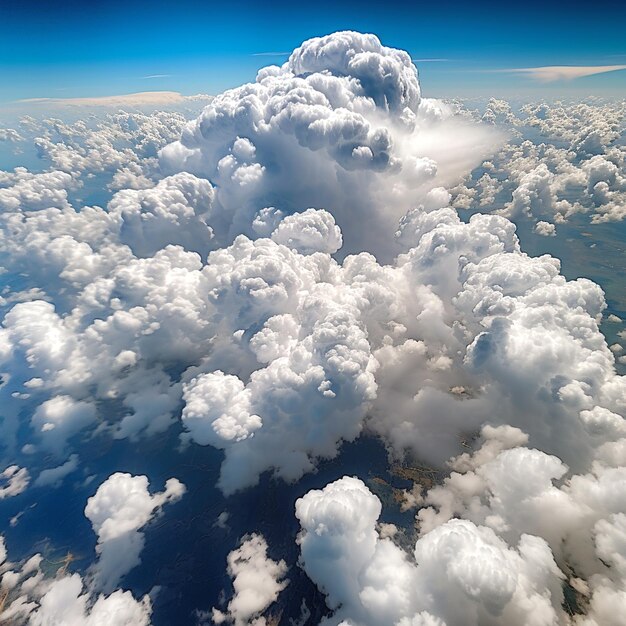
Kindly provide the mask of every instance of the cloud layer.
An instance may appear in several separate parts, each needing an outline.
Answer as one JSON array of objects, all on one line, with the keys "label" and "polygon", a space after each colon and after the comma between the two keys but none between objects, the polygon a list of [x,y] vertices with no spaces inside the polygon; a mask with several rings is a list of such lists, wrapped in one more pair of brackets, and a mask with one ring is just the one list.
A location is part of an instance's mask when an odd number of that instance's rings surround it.
[{"label": "cloud layer", "polygon": [[[412,59],[368,34],[343,32],[303,42],[282,66],[263,68],[253,82],[215,96],[201,112],[110,113],[80,121],[22,119],[18,132],[5,134],[13,147],[31,140],[47,170],[0,172],[0,258],[4,269],[0,336],[3,466],[0,500],[20,501],[34,489],[62,488],[69,476],[85,478],[84,442],[131,440],[140,451],[145,440],[169,431],[184,456],[205,445],[222,450],[220,475],[207,475],[227,496],[257,486],[264,474],[291,483],[341,454],[342,445],[366,433],[383,441],[391,463],[431,465],[440,483],[415,481],[397,494],[404,510],[415,509],[417,536],[409,552],[399,538],[409,531],[384,524],[383,504],[359,478],[346,477],[304,495],[295,505],[302,568],[324,596],[329,610],[325,623],[358,626],[554,625],[601,626],[622,615],[626,596],[624,494],[626,382],[616,371],[620,342],[610,348],[599,328],[607,304],[600,286],[584,278],[566,281],[557,258],[524,253],[515,226],[529,219],[536,234],[558,239],[561,224],[586,211],[595,223],[624,217],[623,106],[616,104],[534,104],[515,110],[506,102],[491,100],[482,110],[423,98]],[[146,525],[186,492],[183,483],[171,477],[161,492],[151,493],[149,478],[106,467],[105,479],[82,506],[97,538],[94,560],[83,572],[48,576],[37,556],[23,563],[3,562],[1,585],[9,591],[3,617],[39,624],[149,624],[152,604],[118,588],[140,560]],[[207,606],[215,623],[269,624],[293,563],[286,563],[260,530],[239,538],[224,564],[233,593]],[[578,614],[568,615],[562,603],[574,594]],[[221,533],[228,530],[222,513],[216,523]]]}]

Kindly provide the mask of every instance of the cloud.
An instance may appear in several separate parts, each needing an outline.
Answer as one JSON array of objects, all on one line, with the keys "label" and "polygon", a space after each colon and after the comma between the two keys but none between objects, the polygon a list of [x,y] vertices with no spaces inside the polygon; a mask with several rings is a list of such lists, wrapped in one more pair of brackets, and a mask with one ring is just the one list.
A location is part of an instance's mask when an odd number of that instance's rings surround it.
[{"label": "cloud", "polygon": [[95,495],[88,499],[85,509],[85,513],[98,537],[97,547],[98,560],[93,569],[96,588],[110,592],[117,584],[120,578],[140,562],[139,556],[144,544],[144,535],[140,531],[165,504],[175,502],[180,499],[185,492],[185,486],[174,478],[166,480],[165,491],[151,495],[148,491],[148,479],[144,476],[134,476],[119,472],[110,476],[98,489]]},{"label": "cloud", "polygon": [[3,141],[12,143],[16,143],[25,140],[15,129],[9,128],[0,128],[0,141]]},{"label": "cloud", "polygon": [[526,75],[533,79],[544,83],[558,81],[569,80],[626,69],[626,65],[608,65],[606,66],[545,66],[530,68],[518,68],[502,70],[497,70],[504,72],[522,74]]},{"label": "cloud", "polygon": [[[462,110],[474,117],[492,123],[506,124],[515,137],[462,184],[451,189],[453,206],[460,209],[494,210],[517,220],[529,215],[541,221],[562,223],[579,213],[592,213],[592,223],[622,220],[626,214],[626,171],[623,152],[618,145],[623,128],[624,111],[623,103],[613,102],[543,104],[526,104],[516,113],[509,105],[491,99],[485,108],[485,112]],[[537,131],[541,137],[541,143],[536,140]]]},{"label": "cloud", "polygon": [[[455,469],[441,486],[434,487],[425,494],[425,503],[430,506],[418,512],[422,536],[428,537],[433,529],[457,516],[471,519],[475,524],[487,524],[511,543],[528,533],[545,540],[559,563],[566,563],[571,585],[578,589],[587,612],[587,618],[580,617],[580,624],[601,624],[605,619],[607,607],[623,600],[626,571],[623,565],[624,547],[620,539],[623,527],[623,460],[625,426],[623,418],[605,410],[595,409],[581,413],[582,419],[596,435],[611,429],[618,441],[598,447],[596,460],[589,474],[568,475],[568,468],[557,458],[535,449],[526,448],[523,436],[515,440],[502,429],[483,430],[483,446],[473,455],[464,454],[450,463]],[[524,467],[524,479],[515,478],[519,467]],[[570,477],[563,483],[560,479],[566,475]]]},{"label": "cloud", "polygon": [[[281,67],[262,68],[255,81],[205,101],[186,99],[182,109],[145,114],[103,110],[85,121],[24,120],[19,130],[31,139],[48,171],[0,173],[0,255],[10,289],[3,297],[0,339],[5,453],[21,463],[5,470],[6,496],[25,487],[36,470],[36,484],[51,487],[79,465],[76,446],[85,436],[138,439],[167,431],[182,437],[181,453],[198,444],[221,449],[218,486],[226,495],[255,486],[264,474],[294,482],[364,433],[381,438],[392,461],[433,466],[441,482],[405,486],[402,507],[416,510],[419,535],[410,554],[403,530],[383,523],[382,504],[359,479],[344,478],[297,501],[301,563],[333,611],[325,623],[389,626],[568,623],[562,607],[564,583],[574,588],[580,612],[574,626],[604,624],[624,599],[624,477],[626,386],[599,326],[607,308],[601,288],[587,279],[565,280],[557,258],[524,254],[515,228],[525,220],[547,235],[575,213],[587,212],[593,221],[622,219],[625,185],[621,103],[530,104],[520,109],[495,99],[476,109],[424,98],[409,55],[385,46],[374,36],[345,32],[304,42]],[[85,505],[97,538],[97,559],[84,578],[48,580],[36,563],[4,570],[2,580],[24,595],[11,599],[12,611],[86,624],[104,589],[137,624],[149,619],[149,604],[114,590],[120,578],[140,561],[145,525],[184,493],[183,484],[171,478],[161,493],[150,493],[147,476],[112,473]],[[286,566],[256,532],[231,551],[227,564],[235,593],[214,612],[216,620],[260,624],[285,585]],[[42,471],[35,451],[52,452],[57,459]],[[237,529],[236,509],[228,506],[230,528]]]},{"label": "cloud", "polygon": [[174,75],[170,74],[153,74],[151,75],[143,76],[142,79],[156,79],[172,77]]},{"label": "cloud", "polygon": [[[458,430],[478,431],[489,414],[527,431],[535,444],[582,465],[589,459],[593,445],[577,414],[596,405],[619,412],[621,383],[596,321],[605,305],[600,289],[587,281],[564,282],[555,259],[522,255],[512,222],[498,215],[475,215],[467,224],[449,207],[450,193],[430,182],[398,224],[390,219],[395,238],[366,226],[378,248],[402,253],[386,264],[367,252],[345,257],[347,235],[338,222],[380,194],[368,210],[378,212],[405,194],[435,164],[403,157],[402,142],[445,137],[441,153],[458,127],[451,108],[423,98],[406,56],[382,46],[377,39],[344,33],[336,38],[313,40],[294,53],[291,64],[307,78],[288,72],[217,97],[183,133],[183,141],[197,142],[198,164],[218,176],[214,185],[201,172],[172,174],[147,189],[119,190],[105,208],[11,210],[6,217],[7,267],[28,271],[38,287],[52,289],[55,302],[31,301],[15,305],[6,315],[2,335],[5,367],[14,372],[8,389],[33,398],[39,416],[54,398],[104,402],[115,396],[122,410],[101,427],[120,439],[165,431],[181,416],[186,440],[225,450],[219,486],[227,493],[254,485],[265,471],[290,481],[313,469],[319,460],[336,456],[343,441],[353,441],[365,427],[381,435],[396,455],[409,452],[439,465],[459,451]],[[335,139],[316,150],[306,144],[315,134],[304,134],[305,147],[289,132],[291,108],[283,89],[297,98],[296,117],[342,118],[348,108],[329,104],[339,93],[367,124],[373,110],[395,134],[391,145],[405,161],[399,174],[366,165],[363,179],[334,159]],[[281,203],[260,202],[256,185],[263,183],[275,141],[286,141],[296,152],[274,172],[271,190],[301,193],[289,167],[295,159],[313,159],[333,181],[339,173],[350,183],[333,189],[343,206],[292,211]],[[519,148],[520,176],[508,213],[517,214],[553,208],[555,172],[531,158],[536,147]],[[249,127],[249,117],[232,120],[230,104],[249,106],[248,90],[258,95],[276,125]],[[117,116],[113,128],[140,126],[162,142],[169,117]],[[618,180],[608,163],[593,161],[585,175],[591,183]],[[390,66],[392,84],[367,83],[379,76],[368,64]],[[494,119],[507,118],[513,113],[505,102],[489,103]],[[497,193],[497,178],[480,178],[482,195]],[[394,106],[416,117],[408,126],[389,115]],[[300,106],[301,90],[322,105]],[[16,395],[9,412],[17,425],[20,406]],[[248,202],[259,202],[260,209],[235,215]],[[251,132],[244,139],[230,125],[240,123]],[[347,220],[347,233],[354,233],[356,219]],[[361,87],[342,75],[353,71]],[[180,141],[165,149],[178,155]],[[77,131],[58,127],[64,137]],[[368,151],[356,150],[358,164]],[[240,228],[249,229],[249,235],[234,235]],[[364,243],[358,233],[351,244]],[[284,112],[272,114],[274,103]]]},{"label": "cloud", "polygon": [[89,595],[81,593],[83,585],[79,574],[75,574],[54,581],[41,599],[39,608],[31,614],[29,623],[35,626],[45,626],[52,623],[61,623],[68,626],[100,626],[106,624],[113,626],[126,626],[132,624],[138,626],[147,626],[150,622],[151,606],[147,596],[141,601],[136,601],[128,591],[122,591],[118,590],[107,596],[102,595],[98,596],[93,605],[88,608]]},{"label": "cloud", "polygon": [[286,64],[260,69],[255,82],[220,94],[182,134],[181,139],[160,151],[160,166],[167,172],[189,171],[213,181],[216,188],[214,225],[217,240],[228,245],[238,233],[256,239],[255,222],[264,211],[272,207],[286,215],[312,208],[329,210],[344,233],[343,255],[364,250],[393,257],[393,235],[398,219],[410,208],[420,203],[433,186],[456,180],[476,163],[479,154],[488,154],[502,139],[494,130],[455,119],[452,111],[440,102],[422,98],[416,69],[407,53],[383,46],[376,36],[347,31],[307,41],[291,53]]},{"label": "cloud", "polygon": [[563,578],[545,541],[524,534],[516,546],[510,547],[489,528],[461,519],[451,520],[421,537],[414,546],[414,561],[389,538],[382,538],[375,528],[381,509],[380,500],[357,478],[344,477],[320,490],[311,491],[296,502],[296,514],[302,529],[299,539],[302,567],[327,597],[327,605],[335,612],[324,622],[331,624],[347,623],[369,625],[477,625],[486,622],[519,625],[556,623],[563,618],[561,582]]},{"label": "cloud", "polygon": [[126,189],[119,192],[109,202],[108,211],[119,223],[120,241],[130,247],[137,256],[150,257],[168,244],[183,245],[186,249],[195,251],[205,256],[212,246],[213,232],[207,221],[210,217],[215,191],[209,182],[186,173],[182,173],[160,181],[153,188],[134,190]]},{"label": "cloud", "polygon": [[59,98],[36,98],[16,101],[23,104],[32,104],[41,106],[84,107],[122,107],[127,106],[131,107],[144,106],[165,106],[182,103],[186,97],[178,92],[170,91],[149,91],[129,94],[93,97]]},{"label": "cloud", "polygon": [[30,476],[28,470],[25,468],[21,468],[15,464],[6,468],[0,475],[0,500],[10,497],[16,496],[26,490],[30,482]]},{"label": "cloud", "polygon": [[49,486],[58,487],[62,483],[63,479],[78,468],[79,464],[79,459],[77,454],[72,454],[66,462],[56,467],[43,470],[39,475],[33,484],[36,487],[42,487]]},{"label": "cloud", "polygon": [[61,624],[69,626],[146,626],[150,625],[152,609],[150,599],[147,595],[140,600],[136,600],[129,591],[116,590],[109,595],[97,595],[90,589],[85,590],[85,582],[78,573],[68,573],[63,569],[58,570],[54,578],[41,569],[43,558],[39,553],[20,563],[6,561],[7,553],[3,537],[0,537],[0,560],[3,566],[3,573],[0,583],[4,599],[0,612],[0,619],[8,623],[23,624],[27,623],[33,626],[46,626],[50,624]]},{"label": "cloud", "polygon": [[58,454],[62,453],[69,438],[81,431],[96,420],[96,409],[93,403],[76,401],[69,396],[56,396],[41,404],[34,413],[31,422],[35,430],[39,432],[42,447]]},{"label": "cloud", "polygon": [[534,231],[538,234],[542,236],[556,236],[556,227],[554,224],[544,221],[538,221],[535,226]]},{"label": "cloud", "polygon": [[231,623],[237,626],[244,626],[250,624],[261,626],[266,623],[261,616],[277,599],[280,592],[287,586],[288,582],[284,577],[287,571],[287,567],[284,561],[275,562],[267,556],[268,546],[263,536],[256,534],[244,536],[239,547],[228,554],[227,561],[227,573],[233,580],[234,594],[228,603],[226,613],[214,608],[212,612],[212,619],[214,624]]}]

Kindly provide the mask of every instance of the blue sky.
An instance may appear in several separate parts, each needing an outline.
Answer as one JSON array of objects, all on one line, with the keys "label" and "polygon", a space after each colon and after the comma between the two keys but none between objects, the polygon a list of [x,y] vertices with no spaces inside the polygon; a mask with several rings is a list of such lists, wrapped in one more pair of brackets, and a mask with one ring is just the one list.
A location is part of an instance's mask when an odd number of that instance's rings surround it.
[{"label": "blue sky", "polygon": [[623,29],[626,18],[626,3],[609,1],[583,6],[538,2],[466,2],[439,0],[428,3],[387,1],[383,2],[240,2],[216,3],[204,0],[77,2],[73,0],[61,3],[0,0],[0,102],[42,97],[58,98],[107,95],[156,90],[214,93],[253,78],[259,66],[283,62],[287,55],[262,53],[284,53],[310,37],[348,28],[376,33],[385,44],[406,49],[417,61],[425,94],[435,96],[510,95],[585,95],[594,93],[626,96],[626,70],[547,84],[543,84],[526,75],[487,71],[553,65],[626,65],[626,40]]}]

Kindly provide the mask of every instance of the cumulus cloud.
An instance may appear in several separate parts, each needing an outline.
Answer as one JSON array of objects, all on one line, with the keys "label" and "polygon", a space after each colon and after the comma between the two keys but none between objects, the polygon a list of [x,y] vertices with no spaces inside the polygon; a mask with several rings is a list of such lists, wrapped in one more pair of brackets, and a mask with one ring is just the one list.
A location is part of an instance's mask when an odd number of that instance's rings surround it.
[{"label": "cumulus cloud", "polygon": [[4,470],[0,475],[0,500],[10,497],[16,496],[26,490],[30,482],[30,476],[28,470],[15,465],[11,465]]},{"label": "cumulus cloud", "polygon": [[497,429],[483,430],[483,445],[472,455],[465,454],[450,463],[455,469],[441,486],[432,487],[425,495],[425,507],[417,513],[422,536],[427,538],[434,529],[446,524],[452,517],[462,517],[490,527],[507,541],[513,543],[526,533],[542,538],[549,546],[561,568],[570,575],[570,584],[581,593],[579,600],[585,613],[577,618],[576,624],[604,624],[606,607],[612,603],[608,598],[623,599],[625,578],[622,564],[624,547],[620,539],[623,505],[623,445],[625,428],[623,418],[605,410],[595,409],[581,415],[590,430],[597,434],[612,430],[617,441],[599,447],[589,473],[575,474],[556,457],[526,446],[523,433]]},{"label": "cumulus cloud", "polygon": [[116,590],[109,595],[97,594],[86,588],[84,580],[78,573],[69,573],[63,568],[57,571],[56,577],[52,577],[41,569],[43,558],[38,553],[21,563],[6,561],[7,554],[3,536],[0,540],[0,557],[3,573],[0,582],[3,598],[0,619],[11,624],[29,624],[33,626],[47,626],[51,624],[61,624],[69,626],[148,626],[151,622],[152,607],[148,595],[137,601],[129,591]]},{"label": "cumulus cloud", "polygon": [[175,502],[181,498],[185,491],[185,486],[173,477],[165,483],[165,491],[151,495],[148,490],[148,480],[146,476],[134,476],[123,473],[115,473],[102,483],[94,495],[87,502],[85,513],[98,537],[97,547],[98,560],[93,569],[96,588],[109,592],[114,589],[121,577],[141,562],[139,556],[144,544],[144,535],[140,531],[161,509],[165,504]]},{"label": "cumulus cloud", "polygon": [[[329,207],[286,215],[280,208],[267,206],[253,219],[254,239],[240,234],[229,247],[219,248],[215,210],[219,188],[192,174],[175,174],[149,189],[118,192],[106,210],[67,210],[62,214],[39,211],[26,215],[25,241],[36,232],[77,247],[73,266],[67,253],[33,264],[32,276],[49,277],[61,269],[64,287],[57,306],[38,300],[15,305],[5,317],[3,333],[5,367],[13,373],[7,389],[40,400],[33,423],[45,445],[61,448],[65,440],[96,422],[87,398],[92,394],[100,403],[118,399],[125,412],[106,427],[117,437],[135,437],[168,429],[180,407],[188,439],[225,449],[220,485],[226,493],[255,484],[264,470],[293,481],[314,467],[318,459],[335,457],[342,441],[351,441],[366,427],[382,435],[396,455],[409,451],[439,465],[458,452],[458,432],[478,430],[488,415],[497,415],[529,432],[534,444],[568,457],[588,458],[591,446],[577,418],[577,411],[597,405],[619,412],[623,385],[596,324],[605,305],[600,290],[587,280],[568,282],[560,277],[558,262],[545,256],[535,260],[521,253],[513,224],[499,215],[476,215],[466,224],[447,206],[451,195],[438,186],[423,196],[423,203],[403,216],[393,244],[403,253],[387,266],[365,252],[338,262],[335,254],[344,237]],[[249,140],[237,139],[232,146],[236,157],[251,158],[257,151]],[[53,418],[56,405],[69,408],[58,425]],[[22,263],[23,244],[9,258]],[[52,220],[53,228],[41,229],[39,219]],[[15,420],[22,405],[15,396]],[[568,423],[566,438],[556,435]],[[173,376],[172,363],[182,375]]]},{"label": "cumulus cloud", "polygon": [[260,71],[255,82],[216,96],[198,119],[185,128],[180,140],[161,150],[160,163],[168,171],[189,171],[208,178],[216,185],[214,229],[219,240],[228,244],[239,232],[254,238],[253,222],[264,209],[272,207],[286,214],[302,212],[311,207],[330,210],[345,236],[344,253],[363,250],[385,252],[398,219],[434,185],[460,177],[482,153],[490,151],[500,139],[499,134],[456,118],[445,105],[421,97],[416,69],[407,53],[383,46],[376,37],[348,31],[310,40],[294,51],[281,67],[271,66]]},{"label": "cumulus cloud", "polygon": [[535,226],[534,231],[538,234],[542,236],[556,236],[556,226],[550,222],[542,221],[538,221]]},{"label": "cumulus cloud", "polygon": [[296,513],[302,528],[299,539],[303,568],[327,597],[328,606],[335,611],[325,624],[445,624],[449,626],[489,623],[514,624],[552,624],[564,621],[561,585],[562,576],[545,540],[524,534],[515,547],[509,547],[492,529],[464,520],[451,520],[420,538],[414,548],[414,561],[389,538],[382,538],[375,528],[381,509],[380,502],[359,479],[345,477],[318,491],[312,491],[296,502]]},{"label": "cumulus cloud", "polygon": [[288,582],[284,577],[287,571],[287,567],[284,561],[275,562],[267,556],[268,546],[263,536],[254,534],[243,538],[240,546],[229,554],[227,560],[227,571],[232,580],[234,593],[228,604],[226,613],[214,608],[212,612],[213,624],[231,623],[237,626],[252,624],[256,626],[265,626],[266,620],[262,615],[277,599],[279,594],[286,586]]},{"label": "cumulus cloud", "polygon": [[31,421],[34,428],[39,434],[43,447],[58,453],[62,452],[68,439],[75,434],[92,423],[96,418],[96,409],[92,403],[77,401],[69,396],[56,396],[40,404],[34,414]]},{"label": "cumulus cloud", "polygon": [[42,596],[39,608],[34,611],[30,617],[29,623],[35,626],[43,626],[53,623],[61,623],[68,626],[98,626],[106,624],[117,626],[141,626],[149,624],[151,611],[150,602],[147,596],[140,602],[136,601],[129,592],[116,591],[107,596],[101,595],[96,599],[92,606],[88,608],[88,596],[82,593],[82,582],[78,574],[73,575],[54,581],[47,592]]},{"label": "cumulus cloud", "polygon": [[[603,291],[588,279],[566,280],[553,256],[530,257],[522,251],[514,223],[531,219],[536,234],[558,236],[561,223],[585,211],[593,222],[622,219],[625,194],[623,112],[618,104],[532,104],[519,109],[495,99],[479,111],[422,97],[414,65],[406,53],[382,45],[376,36],[345,32],[306,41],[281,65],[262,69],[254,82],[219,95],[188,123],[180,111],[110,113],[77,122],[23,119],[19,132],[33,138],[48,171],[35,173],[20,168],[0,174],[0,253],[8,287],[2,294],[0,344],[3,403],[2,440],[7,461],[0,498],[20,494],[34,474],[36,487],[54,487],[79,466],[76,444],[93,435],[135,441],[169,430],[182,437],[181,455],[197,444],[223,451],[218,486],[226,495],[256,485],[263,473],[294,482],[364,432],[381,438],[392,462],[429,464],[445,477],[439,485],[408,485],[403,506],[415,509],[419,534],[412,555],[394,542],[405,533],[380,521],[382,504],[359,479],[346,478],[304,496],[296,505],[302,567],[327,598],[330,623],[360,625],[566,624],[562,586],[573,588],[581,614],[569,623],[590,626],[609,623],[624,599],[623,483],[626,386],[599,326],[606,308]],[[51,583],[33,561],[28,576],[7,565],[1,580],[15,590],[9,609],[43,623],[98,623],[108,611],[118,611],[122,623],[148,623],[150,605],[114,588],[140,560],[146,524],[185,492],[182,483],[171,478],[160,493],[150,494],[147,476],[114,473],[91,496],[84,510],[97,536],[97,560],[85,577],[64,574]],[[263,624],[285,584],[286,567],[260,534],[252,534],[230,553],[227,564],[235,593],[212,612],[214,621]],[[230,527],[237,528],[236,510],[228,506]],[[464,209],[488,211],[465,217]]]},{"label": "cumulus cloud", "polygon": [[333,254],[342,247],[342,234],[332,215],[324,210],[309,209],[303,212],[288,216],[280,222],[271,237],[275,242],[296,250],[303,254],[310,254],[314,252],[325,252]]},{"label": "cumulus cloud", "polygon": [[511,140],[461,184],[452,189],[454,207],[461,209],[495,210],[515,219],[532,216],[542,221],[565,222],[578,213],[591,213],[592,223],[624,219],[625,182],[624,151],[619,140],[624,131],[624,106],[622,102],[597,100],[581,103],[533,103],[513,110],[509,104],[491,99],[483,112],[460,106],[459,114],[508,127]]},{"label": "cumulus cloud", "polygon": [[134,190],[128,189],[118,192],[109,203],[109,214],[119,223],[120,241],[130,247],[138,257],[150,257],[169,244],[177,244],[206,256],[211,244],[213,233],[207,222],[210,218],[214,194],[214,190],[209,182],[184,173],[162,179],[154,188]]}]

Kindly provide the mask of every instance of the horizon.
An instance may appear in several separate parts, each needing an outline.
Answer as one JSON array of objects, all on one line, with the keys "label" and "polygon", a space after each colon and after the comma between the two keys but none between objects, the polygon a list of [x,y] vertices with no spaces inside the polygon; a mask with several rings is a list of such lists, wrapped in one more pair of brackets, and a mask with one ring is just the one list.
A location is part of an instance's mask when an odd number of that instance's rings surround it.
[{"label": "horizon", "polygon": [[[288,52],[307,39],[349,29],[376,34],[384,45],[407,50],[418,68],[424,92],[429,97],[519,96],[556,98],[592,96],[619,97],[626,89],[626,47],[620,30],[626,19],[626,5],[616,2],[603,3],[601,11],[563,11],[558,2],[541,3],[535,0],[520,7],[490,1],[471,5],[459,1],[439,3],[435,6],[408,6],[404,3],[319,2],[314,13],[309,6],[275,2],[266,8],[247,1],[215,6],[195,0],[181,0],[174,12],[167,2],[136,1],[130,5],[117,1],[93,7],[71,0],[63,12],[43,1],[0,4],[0,105],[15,105],[18,101],[40,98],[87,98],[153,91],[175,91],[183,94],[206,93],[213,95],[253,79],[262,66],[285,63]],[[533,70],[564,66],[581,70],[567,79],[542,76]],[[596,68],[623,68],[585,76]]]}]

